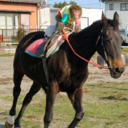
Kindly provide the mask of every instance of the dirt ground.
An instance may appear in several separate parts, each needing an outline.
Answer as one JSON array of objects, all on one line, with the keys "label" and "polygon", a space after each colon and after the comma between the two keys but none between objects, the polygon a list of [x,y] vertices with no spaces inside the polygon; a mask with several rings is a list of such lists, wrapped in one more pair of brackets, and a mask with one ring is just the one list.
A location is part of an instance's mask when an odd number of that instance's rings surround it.
[{"label": "dirt ground", "polygon": [[[12,96],[13,82],[13,61],[14,57],[0,57],[0,97],[7,96]],[[104,69],[99,69],[96,67],[89,65],[89,70],[90,74],[86,82],[89,83],[101,83],[105,82],[103,83],[110,82],[128,82],[128,66],[126,66],[125,72],[123,74],[120,78],[116,79],[111,78],[111,77],[108,70]],[[26,77],[24,77],[24,79],[22,83],[22,90],[28,90],[32,83],[32,81]],[[8,102],[4,102],[3,99],[0,99],[0,108],[1,108],[5,108],[6,112],[8,112],[12,103],[12,101]],[[1,121],[1,116],[5,111],[4,112],[0,110],[0,124],[4,125],[3,118]],[[6,118],[6,117],[7,116],[3,117]],[[0,128],[2,128],[1,126]]]}]

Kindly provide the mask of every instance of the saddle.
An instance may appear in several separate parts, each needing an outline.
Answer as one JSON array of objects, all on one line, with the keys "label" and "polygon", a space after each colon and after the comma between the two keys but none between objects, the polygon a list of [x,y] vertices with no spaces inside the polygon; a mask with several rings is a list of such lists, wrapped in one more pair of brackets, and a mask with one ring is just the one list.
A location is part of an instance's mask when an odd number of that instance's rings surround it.
[{"label": "saddle", "polygon": [[[35,41],[26,48],[25,53],[26,53],[34,57],[40,58],[44,57],[48,58],[49,57],[59,50],[59,48],[63,43],[65,40],[64,35],[63,37],[63,33],[61,33],[55,32],[52,36],[51,38],[47,39],[46,38],[40,39]],[[68,28],[65,28],[66,34],[69,35],[72,33],[72,30]]]},{"label": "saddle", "polygon": [[[49,39],[44,48],[44,52],[43,56],[46,52],[46,58],[47,58],[59,50],[60,46],[62,45],[65,40],[64,35],[63,37],[63,33],[56,32],[53,36]],[[66,27],[64,28],[67,35],[69,36],[73,31],[69,28]]]}]

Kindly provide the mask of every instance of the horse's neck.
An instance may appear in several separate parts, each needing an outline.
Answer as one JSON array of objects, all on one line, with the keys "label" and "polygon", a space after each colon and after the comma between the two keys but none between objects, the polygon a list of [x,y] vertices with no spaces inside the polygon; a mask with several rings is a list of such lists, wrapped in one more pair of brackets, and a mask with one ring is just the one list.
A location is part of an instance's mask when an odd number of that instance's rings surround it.
[{"label": "horse's neck", "polygon": [[100,26],[102,25],[97,24],[99,25],[94,26],[94,29],[93,26],[91,26],[85,29],[78,33],[74,36],[74,39],[77,44],[76,47],[77,47],[76,49],[78,53],[82,56],[87,59],[90,59],[96,51],[96,47],[97,43],[96,45],[98,39],[98,35],[99,36],[101,31],[101,27]]}]

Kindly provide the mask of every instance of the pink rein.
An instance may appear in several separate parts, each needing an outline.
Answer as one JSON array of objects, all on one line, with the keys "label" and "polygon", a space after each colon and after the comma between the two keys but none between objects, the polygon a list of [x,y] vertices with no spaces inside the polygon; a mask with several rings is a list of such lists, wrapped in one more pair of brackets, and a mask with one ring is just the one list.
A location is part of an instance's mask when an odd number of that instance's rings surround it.
[{"label": "pink rein", "polygon": [[77,54],[73,48],[70,43],[67,35],[64,29],[63,30],[64,36],[69,46],[74,54],[79,58],[85,61],[86,62],[91,64],[101,69],[103,68],[104,69],[108,69],[108,67],[103,67],[95,62],[93,59],[92,60],[91,58],[92,62],[89,61],[78,54]]}]

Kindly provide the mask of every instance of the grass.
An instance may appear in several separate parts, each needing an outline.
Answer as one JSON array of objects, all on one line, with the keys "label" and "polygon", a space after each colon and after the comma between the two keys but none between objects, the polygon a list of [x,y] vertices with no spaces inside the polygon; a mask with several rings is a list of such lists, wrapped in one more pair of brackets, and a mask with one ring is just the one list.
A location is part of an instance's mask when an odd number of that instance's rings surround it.
[{"label": "grass", "polygon": [[121,52],[125,57],[127,53],[128,55],[128,48],[123,48],[122,50],[121,48]]},{"label": "grass", "polygon": [[125,48],[121,49],[121,52],[124,53],[128,53],[128,48]]},{"label": "grass", "polygon": [[14,53],[6,53],[4,54],[0,54],[0,57],[4,57],[13,56],[16,54]]},{"label": "grass", "polygon": [[[82,121],[78,124],[77,128],[127,128],[128,124],[128,84],[127,82],[123,82],[119,83],[107,82],[109,83],[102,83],[88,84],[84,85],[83,90],[83,107],[85,111],[85,115]],[[24,115],[21,121],[21,125],[26,128],[39,128],[43,127],[43,118],[45,110],[45,97],[46,97],[43,91],[40,91],[39,93],[34,96],[32,101],[28,106],[25,111]],[[70,123],[74,117],[75,113],[75,112],[66,94],[62,94],[62,93],[57,96],[54,107],[54,116],[51,124],[51,128],[66,128]],[[25,95],[22,94],[19,98],[17,109],[17,112],[19,112],[21,105]],[[12,97],[11,96],[7,96],[3,97],[3,95],[0,99],[2,99],[6,101],[12,101]]]}]

